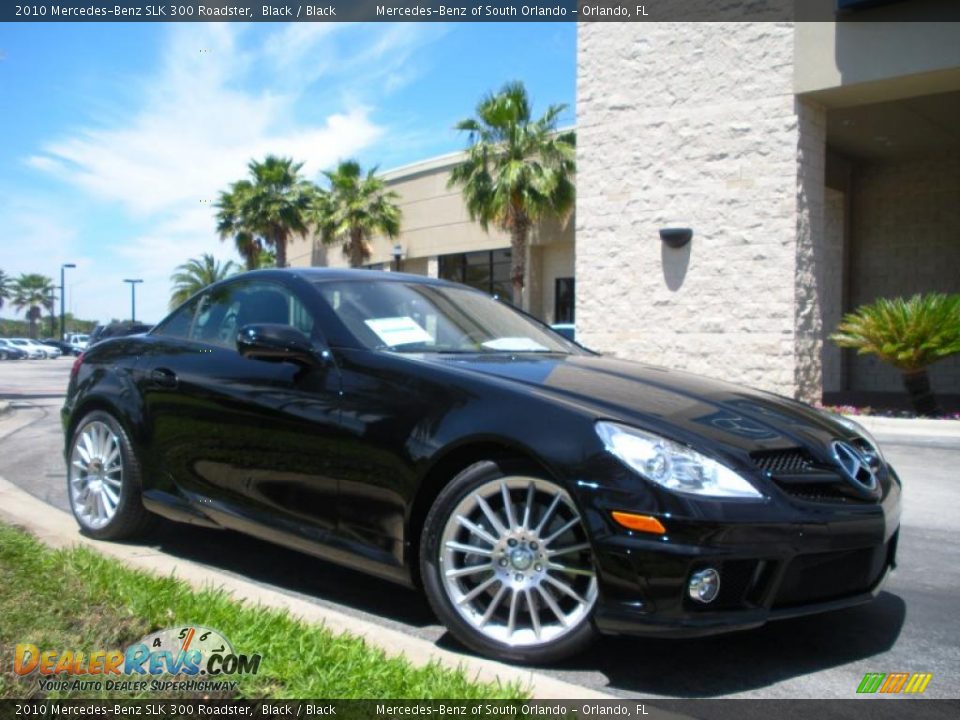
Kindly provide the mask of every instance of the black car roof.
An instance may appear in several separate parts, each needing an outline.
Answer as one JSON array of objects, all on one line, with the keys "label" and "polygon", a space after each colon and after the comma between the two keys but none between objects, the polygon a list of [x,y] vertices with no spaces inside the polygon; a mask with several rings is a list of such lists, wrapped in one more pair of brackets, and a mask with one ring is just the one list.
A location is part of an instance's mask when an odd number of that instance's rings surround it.
[{"label": "black car roof", "polygon": [[[414,274],[353,268],[290,267],[292,268],[275,268],[255,270],[242,273],[242,277],[267,277],[281,275],[294,275],[312,282],[330,280],[377,280],[413,282],[425,284],[448,285],[455,284],[445,280]],[[232,276],[231,280],[240,276]]]}]

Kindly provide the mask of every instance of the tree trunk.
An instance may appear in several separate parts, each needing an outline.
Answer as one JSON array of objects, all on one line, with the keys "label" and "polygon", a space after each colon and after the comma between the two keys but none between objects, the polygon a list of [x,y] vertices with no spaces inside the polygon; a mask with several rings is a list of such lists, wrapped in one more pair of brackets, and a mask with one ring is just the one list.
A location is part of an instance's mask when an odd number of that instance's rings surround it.
[{"label": "tree trunk", "polygon": [[37,328],[38,320],[42,318],[42,309],[37,306],[32,306],[28,308],[26,315],[29,324],[28,333],[31,339],[37,339]]},{"label": "tree trunk", "polygon": [[358,228],[352,228],[350,231],[350,250],[349,259],[351,267],[356,268],[363,266],[364,258],[363,238],[362,231]]},{"label": "tree trunk", "polygon": [[283,233],[277,232],[274,237],[274,244],[276,256],[276,267],[281,268],[287,268],[286,237]]},{"label": "tree trunk", "polygon": [[903,372],[902,379],[914,409],[920,415],[936,417],[943,414],[932,391],[927,371],[923,369],[913,372]]},{"label": "tree trunk", "polygon": [[529,220],[524,216],[515,218],[511,226],[511,267],[512,301],[515,307],[523,310],[523,295],[526,261],[526,253],[527,241],[530,224]]}]

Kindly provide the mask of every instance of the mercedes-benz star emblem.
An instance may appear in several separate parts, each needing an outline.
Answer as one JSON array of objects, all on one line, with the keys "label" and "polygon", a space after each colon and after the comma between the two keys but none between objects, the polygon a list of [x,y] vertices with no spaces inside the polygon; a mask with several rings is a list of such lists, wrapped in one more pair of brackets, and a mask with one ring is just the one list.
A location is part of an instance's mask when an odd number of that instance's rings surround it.
[{"label": "mercedes-benz star emblem", "polygon": [[877,474],[879,467],[879,459],[874,453],[844,441],[833,441],[832,446],[833,456],[846,477],[859,487],[869,491],[875,491],[878,485]]}]

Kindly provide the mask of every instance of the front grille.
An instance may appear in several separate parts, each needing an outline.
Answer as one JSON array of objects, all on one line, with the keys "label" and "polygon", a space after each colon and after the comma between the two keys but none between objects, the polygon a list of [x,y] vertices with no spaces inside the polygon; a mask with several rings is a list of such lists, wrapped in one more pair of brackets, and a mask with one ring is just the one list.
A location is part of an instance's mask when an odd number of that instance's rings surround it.
[{"label": "front grille", "polygon": [[808,472],[815,468],[814,460],[806,451],[800,448],[792,448],[784,450],[766,451],[754,453],[751,456],[758,468],[766,472],[773,474],[787,473],[792,474]]},{"label": "front grille", "polygon": [[877,547],[846,551],[838,551],[798,556],[790,562],[780,583],[773,605],[774,609],[787,608],[807,604],[830,601],[867,592],[874,587],[881,577],[888,563],[892,561],[893,545],[888,543]]},{"label": "front grille", "polygon": [[856,490],[838,471],[834,466],[818,463],[804,448],[790,448],[782,450],[762,451],[751,454],[752,459],[758,468],[774,481],[779,488],[788,495],[804,502],[819,503],[858,504],[875,503],[878,499],[866,498],[858,494]]}]

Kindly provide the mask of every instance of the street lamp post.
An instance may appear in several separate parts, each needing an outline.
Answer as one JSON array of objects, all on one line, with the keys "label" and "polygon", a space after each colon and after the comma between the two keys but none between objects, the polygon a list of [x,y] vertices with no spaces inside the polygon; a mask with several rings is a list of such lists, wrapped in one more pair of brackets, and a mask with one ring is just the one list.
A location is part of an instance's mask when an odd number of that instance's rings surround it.
[{"label": "street lamp post", "polygon": [[61,341],[65,339],[65,308],[64,301],[66,293],[65,292],[65,268],[74,268],[77,266],[73,263],[66,263],[61,265],[60,301],[60,339]]},{"label": "street lamp post", "polygon": [[123,281],[130,284],[131,290],[131,321],[136,322],[136,311],[135,292],[136,284],[144,282],[142,279],[124,279]]}]

